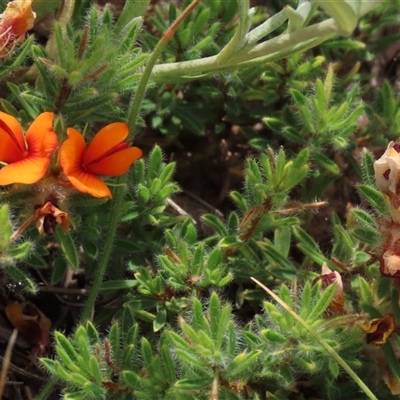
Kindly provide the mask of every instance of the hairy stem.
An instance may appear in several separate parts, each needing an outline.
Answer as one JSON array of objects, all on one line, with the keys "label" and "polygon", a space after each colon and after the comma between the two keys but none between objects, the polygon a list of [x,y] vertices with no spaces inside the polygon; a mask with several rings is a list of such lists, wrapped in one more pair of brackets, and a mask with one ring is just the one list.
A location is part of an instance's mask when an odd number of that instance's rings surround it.
[{"label": "hairy stem", "polygon": [[130,138],[134,137],[134,130],[136,125],[136,121],[139,113],[141,101],[142,101],[148,82],[154,67],[159,57],[166,46],[173,36],[173,35],[180,24],[201,0],[194,0],[182,13],[164,34],[153,51],[149,58],[146,66],[138,86],[135,97],[134,97],[129,114],[128,121],[130,132]]},{"label": "hairy stem", "polygon": [[[119,222],[120,211],[123,200],[125,189],[125,185],[121,185],[116,189],[116,193],[113,202],[113,207],[111,212],[110,223],[107,234],[107,237],[104,249],[91,290],[80,319],[80,324],[86,323],[86,321],[91,320],[91,317],[95,303],[97,297],[105,274],[109,259],[110,258],[115,237]],[[125,176],[119,179],[121,180],[125,180]]]},{"label": "hairy stem", "polygon": [[36,399],[37,400],[46,400],[52,393],[58,381],[56,377],[53,376],[48,380],[46,384],[42,389],[42,390]]},{"label": "hairy stem", "polygon": [[[80,319],[80,323],[82,324],[91,319],[92,312],[102,283],[111,254],[114,241],[119,222],[120,211],[125,190],[125,184],[126,177],[124,176],[119,179],[120,186],[117,188],[110,219],[110,225],[104,250],[91,290]],[[134,136],[134,130],[140,107],[152,69],[164,48],[172,37],[179,25],[199,2],[201,0],[194,0],[183,12],[165,33],[150,56],[142,76],[135,96],[130,109],[128,121],[130,132],[130,137]]]}]

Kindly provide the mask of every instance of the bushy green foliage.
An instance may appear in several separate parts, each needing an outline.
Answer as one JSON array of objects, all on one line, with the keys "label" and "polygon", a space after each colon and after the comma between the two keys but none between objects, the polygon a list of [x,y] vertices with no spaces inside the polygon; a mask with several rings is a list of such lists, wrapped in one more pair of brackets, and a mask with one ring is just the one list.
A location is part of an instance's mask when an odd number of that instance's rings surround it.
[{"label": "bushy green foliage", "polygon": [[[397,271],[388,278],[388,258],[397,256],[397,195],[376,182],[388,180],[396,162],[378,176],[374,155],[361,144],[384,145],[398,136],[399,96],[387,80],[369,97],[364,93],[371,76],[358,65],[371,59],[374,50],[364,44],[387,46],[398,36],[374,39],[374,35],[393,23],[394,2],[347,1],[300,0],[296,8],[278,0],[265,7],[251,8],[248,0],[205,0],[189,14],[182,10],[196,3],[158,2],[143,21],[149,1],[128,1],[117,16],[107,7],[101,10],[90,0],[72,1],[50,6],[44,2],[35,3],[37,15],[54,15],[54,25],[44,45],[30,38],[17,46],[0,64],[1,111],[17,118],[25,129],[41,112],[52,111],[60,149],[73,128],[83,132],[79,163],[81,176],[89,171],[85,158],[86,145],[104,125],[121,120],[128,133],[105,154],[131,149],[132,138],[139,144],[148,131],[138,132],[145,126],[170,146],[184,147],[186,138],[224,143],[234,136],[239,144],[233,151],[243,158],[242,187],[229,188],[230,208],[225,218],[208,212],[198,220],[186,214],[177,215],[171,211],[172,198],[182,190],[175,181],[177,162],[158,143],[124,173],[111,172],[104,180],[113,198],[100,198],[76,185],[63,166],[61,150],[53,151],[46,174],[32,184],[3,185],[0,192],[0,270],[2,279],[22,285],[26,296],[40,290],[39,278],[47,287],[58,287],[71,274],[84,280],[82,315],[54,332],[51,344],[40,355],[40,361],[52,378],[38,397],[47,400],[58,380],[65,399],[230,399],[358,398],[360,389],[369,399],[389,398],[398,389],[387,380],[400,378],[399,339],[395,326],[400,323],[400,314]],[[346,212],[329,208],[329,191],[342,189],[340,185],[332,186],[347,173],[357,187]],[[19,141],[11,128],[0,118],[0,146]],[[316,212],[326,212],[322,238],[314,229]],[[40,210],[49,201],[65,219],[52,211],[50,222]],[[216,145],[203,157],[214,158]],[[265,290],[254,282],[254,278],[266,286]],[[200,232],[200,221],[209,230]],[[32,145],[24,143],[26,153]]]},{"label": "bushy green foliage", "polygon": [[[329,368],[331,374],[318,377],[319,384],[328,386],[330,391],[335,392],[334,379],[339,375],[339,367],[317,340],[313,340],[305,329],[292,317],[284,313],[272,303],[264,302],[264,312],[256,317],[254,322],[242,328],[235,322],[230,305],[222,303],[215,291],[210,297],[208,306],[205,310],[196,295],[192,298],[190,310],[178,319],[178,326],[168,328],[159,337],[157,346],[153,347],[146,337],[138,335],[138,324],[133,321],[129,303],[116,322],[112,325],[106,338],[102,339],[91,323],[78,328],[71,339],[58,332],[55,337],[58,360],[42,359],[43,365],[66,383],[68,388],[66,398],[96,399],[111,396],[121,399],[129,398],[146,399],[154,398],[175,399],[205,399],[217,394],[220,399],[239,399],[254,390],[253,398],[261,398],[263,391],[267,389],[271,392],[283,388],[289,391],[296,381],[293,371],[304,376],[318,376],[324,368]],[[323,316],[333,297],[336,287],[332,286],[321,294],[321,286],[307,284],[300,298],[293,298],[285,285],[280,290],[280,297],[292,306],[297,301],[299,314],[312,326],[320,332],[323,338],[353,366],[360,367],[360,361],[356,358],[362,344],[358,329],[353,329],[345,335],[347,316],[324,320]],[[292,334],[289,338],[286,333],[289,329]],[[351,385],[347,390],[351,393]]]}]

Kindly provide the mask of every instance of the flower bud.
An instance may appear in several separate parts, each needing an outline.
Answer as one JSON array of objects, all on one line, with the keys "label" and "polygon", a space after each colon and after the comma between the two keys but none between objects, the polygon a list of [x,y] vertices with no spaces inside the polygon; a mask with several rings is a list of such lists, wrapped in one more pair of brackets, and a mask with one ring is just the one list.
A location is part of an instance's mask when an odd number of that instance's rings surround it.
[{"label": "flower bud", "polygon": [[379,190],[390,197],[394,195],[397,196],[398,192],[400,189],[398,182],[400,177],[400,144],[398,143],[390,142],[385,152],[381,157],[381,158],[374,163],[376,185]]},{"label": "flower bud", "polygon": [[322,287],[325,288],[332,284],[336,286],[335,294],[329,307],[330,310],[336,312],[344,312],[344,296],[342,279],[340,274],[336,271],[331,271],[325,262],[322,267],[321,275],[313,281],[314,284],[319,281],[323,282],[322,283]]}]

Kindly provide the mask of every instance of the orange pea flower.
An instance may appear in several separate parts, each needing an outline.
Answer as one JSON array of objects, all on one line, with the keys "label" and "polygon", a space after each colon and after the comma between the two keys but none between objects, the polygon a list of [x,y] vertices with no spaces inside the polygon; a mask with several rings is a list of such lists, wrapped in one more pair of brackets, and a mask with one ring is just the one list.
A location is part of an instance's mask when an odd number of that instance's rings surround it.
[{"label": "orange pea flower", "polygon": [[21,127],[18,121],[12,116],[0,111],[0,163],[7,164],[0,169],[0,185],[7,185],[15,183],[32,184],[40,180],[45,174],[49,165],[51,155],[58,144],[58,138],[52,127],[53,119],[53,114],[50,112],[45,112],[39,115],[33,122],[28,129],[24,138]]},{"label": "orange pea flower", "polygon": [[60,164],[65,174],[72,185],[78,190],[84,193],[88,193],[94,197],[99,198],[107,197],[111,198],[112,194],[107,186],[98,176],[119,176],[125,174],[129,169],[133,162],[142,155],[142,151],[136,147],[128,147],[129,143],[124,141],[127,137],[129,132],[127,123],[122,122],[118,122],[107,125],[98,132],[87,147],[83,135],[72,127],[67,129],[68,138],[62,144],[60,148]]},{"label": "orange pea flower", "polygon": [[15,0],[8,3],[5,11],[0,16],[0,57],[5,57],[10,54],[16,45],[22,43],[25,37],[25,33],[33,27],[36,15],[31,9],[32,0]]}]

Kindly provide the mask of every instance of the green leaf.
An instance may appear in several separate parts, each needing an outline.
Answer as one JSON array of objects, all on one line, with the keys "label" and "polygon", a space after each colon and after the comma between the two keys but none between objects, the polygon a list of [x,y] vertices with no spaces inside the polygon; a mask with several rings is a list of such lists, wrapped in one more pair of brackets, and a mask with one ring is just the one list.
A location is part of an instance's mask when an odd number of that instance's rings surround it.
[{"label": "green leaf", "polygon": [[8,204],[3,204],[0,209],[0,227],[4,228],[3,227],[9,222],[8,214],[9,210],[9,208]]},{"label": "green leaf", "polygon": [[171,343],[168,338],[164,333],[160,340],[160,354],[163,367],[164,376],[166,381],[167,382],[172,385],[176,380],[176,372],[175,363],[171,353],[170,347]]},{"label": "green leaf", "polygon": [[140,387],[141,380],[140,376],[135,373],[131,371],[126,370],[122,372],[124,381],[133,389],[138,389],[136,388]]},{"label": "green leaf", "polygon": [[307,98],[302,93],[295,89],[290,89],[290,93],[294,101],[298,107],[302,106],[307,105]]},{"label": "green leaf", "polygon": [[33,252],[27,256],[24,260],[24,264],[25,263],[36,268],[40,268],[40,269],[44,268],[48,268],[48,266],[45,260],[39,255]]},{"label": "green leaf", "polygon": [[121,347],[121,338],[120,327],[118,323],[115,323],[111,326],[109,334],[109,338],[112,354],[112,359],[117,363],[120,357]]},{"label": "green leaf", "polygon": [[362,242],[369,243],[375,245],[381,241],[382,237],[380,233],[377,230],[365,228],[355,228],[352,232],[352,236],[358,240]]},{"label": "green leaf", "polygon": [[144,337],[142,337],[141,342],[141,352],[143,359],[144,366],[145,366],[150,374],[154,374],[156,372],[154,369],[153,358],[153,354],[151,346],[148,340]]},{"label": "green leaf", "polygon": [[400,364],[395,352],[390,342],[388,341],[382,345],[382,348],[387,362],[390,370],[397,382],[400,380]]},{"label": "green leaf", "polygon": [[367,263],[371,260],[372,256],[366,252],[358,251],[354,253],[354,264],[357,266],[363,265]]},{"label": "green leaf", "polygon": [[63,279],[68,268],[66,261],[60,252],[59,252],[54,262],[52,270],[51,283],[52,285],[56,285],[58,283]]},{"label": "green leaf", "polygon": [[210,17],[210,8],[205,8],[197,15],[191,28],[191,37],[194,38],[202,32],[206,27],[208,21]]},{"label": "green leaf", "polygon": [[100,288],[101,291],[114,290],[119,290],[130,289],[134,287],[138,286],[139,282],[135,280],[112,280],[110,281],[106,281],[102,282],[102,284]]},{"label": "green leaf", "polygon": [[339,376],[339,367],[337,363],[332,357],[328,357],[328,364],[329,370],[332,375],[335,379]]},{"label": "green leaf", "polygon": [[174,386],[175,387],[182,390],[187,390],[187,391],[204,389],[208,387],[212,384],[213,379],[212,377],[209,377],[205,378],[200,378],[182,379],[177,381]]},{"label": "green leaf", "polygon": [[362,197],[378,212],[383,215],[389,215],[389,208],[386,200],[383,194],[379,191],[370,186],[362,184],[358,186],[358,190]]},{"label": "green leaf", "polygon": [[321,296],[316,303],[310,313],[306,318],[307,323],[311,324],[324,313],[331,303],[336,291],[337,286],[335,284],[331,284],[325,289],[323,291]]},{"label": "green leaf", "polygon": [[202,305],[200,301],[196,298],[193,299],[192,310],[193,316],[192,325],[195,330],[202,330],[206,332],[209,332],[209,324],[203,312]]},{"label": "green leaf", "polygon": [[221,262],[222,258],[222,254],[221,250],[217,247],[213,249],[213,250],[210,254],[207,261],[207,268],[211,271],[212,271],[218,268]]},{"label": "green leaf", "polygon": [[100,368],[99,362],[96,357],[92,355],[89,359],[89,363],[88,365],[90,370],[90,374],[94,379],[96,383],[96,384],[101,385],[102,381],[101,369]]},{"label": "green leaf", "polygon": [[69,359],[75,364],[77,364],[78,360],[78,354],[68,338],[59,332],[55,331],[54,333],[54,337],[57,345],[56,349],[56,351],[58,347],[64,350]]},{"label": "green leaf", "polygon": [[23,283],[24,291],[31,293],[35,293],[37,290],[35,285],[31,278],[23,271],[19,268],[15,266],[11,265],[5,265],[3,267],[5,274],[9,276],[12,280],[14,282],[21,282]]},{"label": "green leaf", "polygon": [[300,312],[299,314],[303,319],[307,318],[307,317],[311,311],[311,299],[312,295],[311,284],[307,282],[304,287],[302,295]]},{"label": "green leaf", "polygon": [[287,338],[279,333],[270,329],[265,329],[260,331],[260,335],[268,341],[275,343],[283,343],[287,342]]},{"label": "green leaf", "polygon": [[207,214],[202,216],[203,221],[209,226],[213,229],[214,229],[217,234],[223,237],[228,235],[227,229],[220,219],[216,216],[211,214]]},{"label": "green leaf", "polygon": [[369,229],[377,230],[377,226],[374,218],[367,212],[366,211],[356,207],[350,209],[348,217],[348,221],[354,218],[359,224],[366,228],[371,228]]},{"label": "green leaf", "polygon": [[75,271],[77,271],[79,267],[79,260],[77,251],[73,240],[69,233],[64,234],[60,226],[57,224],[55,231],[55,236],[57,240],[69,266]]},{"label": "green leaf", "polygon": [[349,232],[340,225],[334,225],[334,234],[335,240],[333,252],[335,257],[339,258],[344,262],[352,256],[353,252],[354,245],[349,233]]},{"label": "green leaf", "polygon": [[99,250],[96,244],[92,242],[85,242],[81,244],[86,255],[88,255],[90,258],[95,259],[98,257],[99,251]]},{"label": "green leaf", "polygon": [[363,179],[365,184],[374,187],[375,185],[375,172],[374,167],[375,159],[373,155],[370,151],[365,148],[363,148],[361,156],[362,163]]},{"label": "green leaf", "polygon": [[272,265],[276,265],[284,269],[289,273],[296,274],[296,269],[286,256],[281,253],[272,243],[268,242],[264,245],[265,256]]},{"label": "green leaf", "polygon": [[320,265],[327,261],[328,261],[321,251],[318,245],[311,236],[306,233],[305,231],[300,228],[296,227],[297,228],[292,228],[294,234],[296,238],[299,242],[297,246],[302,252],[308,256],[313,260]]},{"label": "green leaf", "polygon": [[240,240],[235,236],[226,236],[221,240],[219,241],[218,246],[222,247],[220,248],[225,248],[234,247],[242,244],[243,242]]},{"label": "green leaf", "polygon": [[313,157],[315,161],[328,171],[335,175],[339,175],[341,171],[337,164],[332,160],[323,154],[324,153],[318,152],[320,153],[313,153]]},{"label": "green leaf", "polygon": [[149,180],[153,180],[157,178],[160,172],[161,167],[162,163],[162,152],[160,147],[156,145],[150,154],[148,164],[147,171],[147,175]]},{"label": "green leaf", "polygon": [[32,247],[32,244],[29,242],[25,242],[18,246],[10,249],[9,248],[8,255],[11,257],[15,259],[21,259],[26,257],[30,251]]},{"label": "green leaf", "polygon": [[51,359],[43,358],[39,358],[40,363],[47,369],[47,371],[51,373],[51,374],[55,374],[55,369],[56,369],[55,365],[57,361]]},{"label": "green leaf", "polygon": [[211,329],[211,337],[215,340],[217,336],[221,315],[221,304],[218,296],[214,291],[211,295],[209,306],[210,327]]},{"label": "green leaf", "polygon": [[144,15],[150,0],[136,0],[134,1],[126,1],[123,9],[121,13],[115,26],[115,34],[118,35],[131,21],[137,17]]},{"label": "green leaf", "polygon": [[153,322],[153,331],[156,332],[160,331],[165,326],[167,318],[167,310],[164,308],[160,308],[157,313],[156,316],[155,320]]},{"label": "green leaf", "polygon": [[170,183],[166,185],[154,196],[153,200],[154,204],[160,203],[164,201],[167,197],[172,195],[175,192],[179,191],[174,183]]},{"label": "green leaf", "polygon": [[153,308],[156,306],[157,302],[155,299],[151,298],[136,298],[138,299],[131,300],[125,303],[124,302],[124,307],[128,307],[133,311],[144,310]]},{"label": "green leaf", "polygon": [[171,179],[174,173],[176,167],[176,163],[174,162],[172,162],[164,166],[159,176],[159,178],[164,185],[168,183]]},{"label": "green leaf", "polygon": [[181,361],[189,365],[193,368],[194,367],[200,368],[202,370],[208,368],[208,363],[205,361],[200,360],[197,356],[192,354],[190,351],[190,349],[184,350],[180,348],[176,348],[178,349],[175,349],[176,354]]},{"label": "green leaf", "polygon": [[[11,73],[16,70],[18,66],[24,62],[30,51],[34,40],[33,35],[31,35],[20,47],[13,51],[13,57],[9,57],[9,58],[2,62],[2,70],[0,73],[0,80],[2,80],[8,76]],[[32,120],[36,117],[33,115],[31,114]],[[29,108],[26,110],[29,112]]]},{"label": "green leaf", "polygon": [[234,378],[239,376],[239,375],[244,373],[244,372],[252,367],[263,352],[262,350],[254,350],[248,353],[242,353],[236,356],[232,361],[226,368],[226,373],[230,378]]},{"label": "green leaf", "polygon": [[87,336],[91,345],[100,344],[100,337],[98,332],[92,322],[88,321],[86,324],[86,330]]}]

